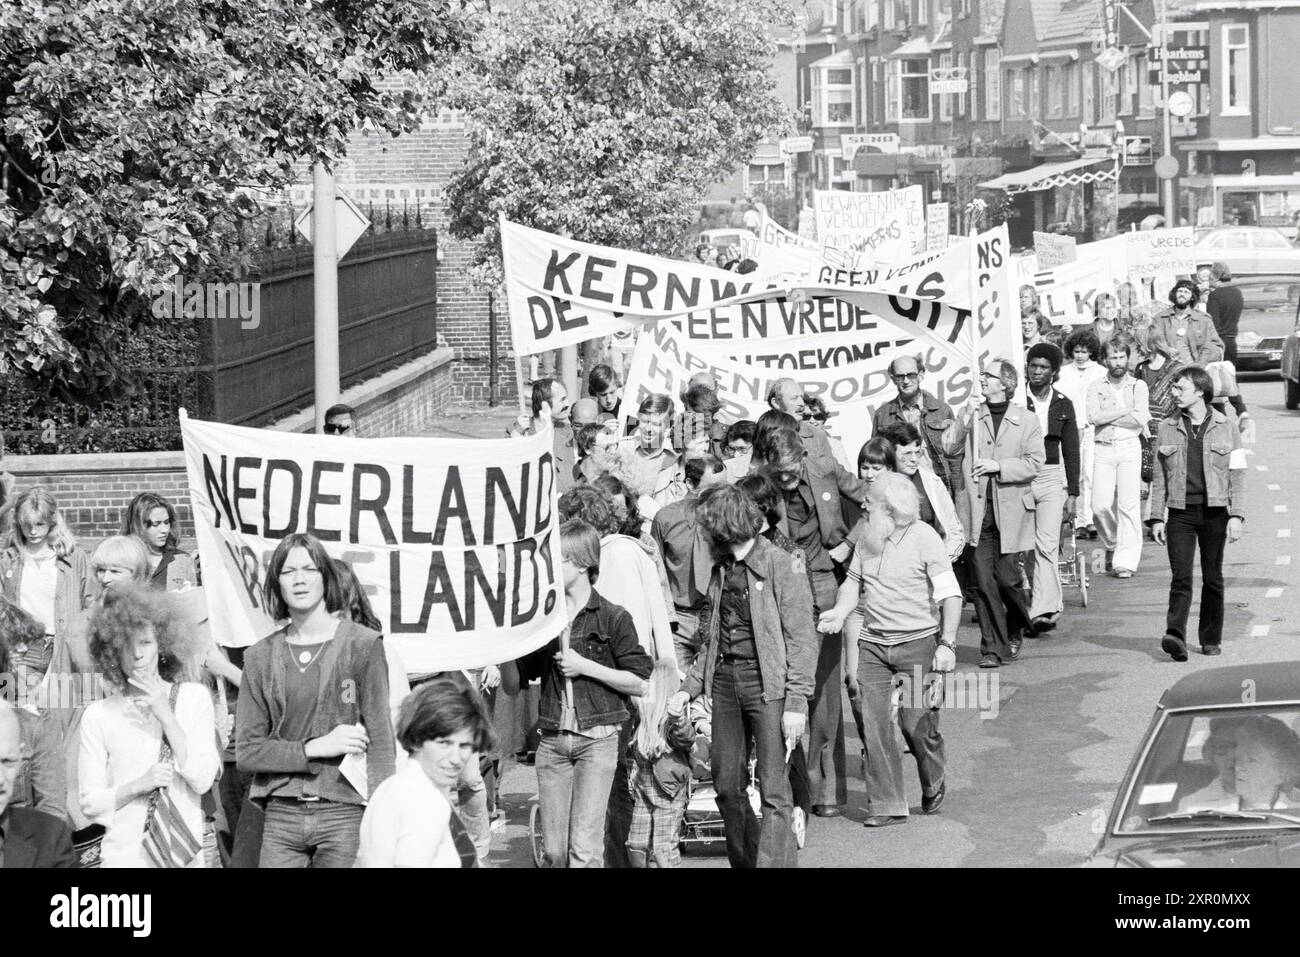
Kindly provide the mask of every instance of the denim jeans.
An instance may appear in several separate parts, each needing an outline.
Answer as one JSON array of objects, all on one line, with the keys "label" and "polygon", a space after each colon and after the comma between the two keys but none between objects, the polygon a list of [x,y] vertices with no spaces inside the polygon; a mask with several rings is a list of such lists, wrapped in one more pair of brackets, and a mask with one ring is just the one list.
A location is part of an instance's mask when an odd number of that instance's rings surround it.
[{"label": "denim jeans", "polygon": [[[792,799],[785,761],[784,737],[781,722],[785,699],[764,702],[757,663],[718,663],[713,683],[713,734],[711,761],[717,803],[723,819],[728,858],[732,867],[797,867],[797,850],[792,829]],[[755,818],[747,793],[749,742],[752,736],[755,749],[762,808],[761,825]]]},{"label": "denim jeans", "polygon": [[1009,660],[1009,640],[1030,626],[1028,606],[1022,585],[1021,573],[1016,561],[1016,553],[1001,553],[1000,536],[991,502],[984,512],[982,528],[968,565],[974,601],[978,611],[982,654],[993,654],[1003,661]]},{"label": "denim jeans", "polygon": [[[813,805],[843,805],[847,803],[846,751],[842,701],[843,671],[843,638],[841,633],[830,635],[819,633],[820,647],[815,676],[814,694],[809,702],[807,764],[808,785]],[[814,618],[834,605],[839,591],[833,572],[819,572],[814,574]]]},{"label": "denim jeans", "polygon": [[1166,529],[1167,548],[1172,575],[1167,617],[1166,632],[1185,641],[1192,596],[1193,562],[1198,544],[1201,552],[1202,585],[1198,626],[1199,641],[1202,646],[1217,646],[1221,643],[1224,611],[1224,584],[1222,565],[1227,534],[1228,512],[1225,507],[1192,506],[1185,509],[1169,508]]},{"label": "denim jeans", "polygon": [[259,866],[263,868],[353,868],[359,848],[359,833],[364,810],[363,806],[326,801],[304,802],[272,798],[266,802],[263,838]]},{"label": "denim jeans", "polygon": [[688,673],[692,664],[700,651],[701,640],[698,611],[677,606],[674,610],[678,620],[673,624],[673,639],[678,665],[683,674]]},{"label": "denim jeans", "polygon": [[630,720],[623,724],[617,736],[618,744],[618,755],[607,808],[604,861],[605,868],[628,868],[632,866],[627,849],[628,836],[632,825],[634,801],[633,791],[635,770],[635,759],[629,750],[634,730],[634,723]]},{"label": "denim jeans", "polygon": [[537,749],[535,766],[537,771],[540,811],[547,867],[603,867],[606,835],[606,816],[619,755],[619,734],[614,734],[597,740],[566,732],[547,732],[542,735]]},{"label": "denim jeans", "polygon": [[929,674],[936,643],[932,636],[887,646],[865,641],[859,642],[858,678],[863,705],[865,730],[867,811],[869,815],[907,816],[909,812],[904,790],[902,757],[891,725],[891,700],[897,675],[906,677],[903,706],[899,712],[899,721],[903,735],[916,761],[923,795],[929,797],[937,793],[944,780],[944,742],[939,730],[939,711],[909,706],[921,689],[913,689],[919,665],[923,682]]},{"label": "denim jeans", "polygon": [[[261,844],[263,811],[247,798],[253,777],[252,772],[240,772],[234,761],[224,763],[219,783],[219,792],[227,829],[218,835],[221,847],[223,866],[232,868],[257,866],[257,859]],[[243,853],[243,859],[235,852],[238,847]],[[244,834],[244,845],[240,847],[240,836]]]}]

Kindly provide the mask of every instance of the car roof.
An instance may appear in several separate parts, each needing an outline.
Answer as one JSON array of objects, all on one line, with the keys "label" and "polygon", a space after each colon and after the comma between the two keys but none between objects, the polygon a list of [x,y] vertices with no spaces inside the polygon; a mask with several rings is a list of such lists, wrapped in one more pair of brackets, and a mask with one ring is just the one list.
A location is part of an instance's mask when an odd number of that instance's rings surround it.
[{"label": "car roof", "polygon": [[[1300,701],[1300,661],[1280,661],[1208,669],[1196,672],[1182,679],[1169,688],[1160,699],[1160,707],[1167,709],[1193,708],[1245,703],[1256,704],[1283,701]],[[1245,698],[1249,690],[1251,701]]]}]

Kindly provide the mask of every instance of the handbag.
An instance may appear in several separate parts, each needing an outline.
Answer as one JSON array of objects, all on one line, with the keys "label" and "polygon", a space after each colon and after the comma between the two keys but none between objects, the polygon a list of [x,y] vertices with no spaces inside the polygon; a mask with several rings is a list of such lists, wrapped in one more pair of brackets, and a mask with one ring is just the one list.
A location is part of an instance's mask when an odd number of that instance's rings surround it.
[{"label": "handbag", "polygon": [[[159,868],[184,868],[189,866],[201,850],[200,840],[189,828],[182,814],[165,788],[154,789],[150,796],[144,832],[144,847],[147,856],[153,866]],[[162,738],[159,761],[165,763],[172,759],[171,747],[164,733]],[[175,710],[179,689],[178,682],[173,684],[170,694],[170,706]]]},{"label": "handbag", "polygon": [[1153,480],[1155,461],[1155,447],[1153,441],[1148,435],[1143,434],[1138,437],[1141,445],[1141,482],[1150,484]]}]

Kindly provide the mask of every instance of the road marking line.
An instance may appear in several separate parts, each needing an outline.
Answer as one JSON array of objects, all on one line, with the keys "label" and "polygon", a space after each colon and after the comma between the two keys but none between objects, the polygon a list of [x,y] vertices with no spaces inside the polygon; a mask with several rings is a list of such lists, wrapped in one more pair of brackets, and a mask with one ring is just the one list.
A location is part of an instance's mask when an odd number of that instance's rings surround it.
[{"label": "road marking line", "polygon": [[1270,625],[1257,625],[1252,628],[1251,637],[1264,637],[1268,635],[1270,629]]},{"label": "road marking line", "polygon": [[1276,484],[1268,484],[1266,486],[1267,490],[1272,491],[1280,491],[1280,485]]},{"label": "road marking line", "polygon": [[1276,557],[1275,565],[1291,565],[1291,555],[1280,555]]},{"label": "road marking line", "polygon": [[1269,470],[1267,466],[1261,465],[1257,465],[1256,470],[1260,472],[1266,472]]},{"label": "road marking line", "polygon": [[1277,529],[1277,538],[1291,538],[1291,529]]},{"label": "road marking line", "polygon": [[1287,505],[1274,505],[1274,512],[1279,514],[1287,512]]},{"label": "road marking line", "polygon": [[1284,589],[1281,586],[1267,589],[1265,598],[1277,598],[1281,597]]}]

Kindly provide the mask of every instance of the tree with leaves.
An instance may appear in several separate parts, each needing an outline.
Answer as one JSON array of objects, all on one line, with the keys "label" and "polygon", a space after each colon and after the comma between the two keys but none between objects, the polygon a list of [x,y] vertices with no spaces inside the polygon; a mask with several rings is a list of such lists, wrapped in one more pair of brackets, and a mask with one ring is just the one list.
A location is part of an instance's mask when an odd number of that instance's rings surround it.
[{"label": "tree with leaves", "polygon": [[707,188],[749,160],[759,143],[790,129],[790,113],[777,94],[770,68],[776,50],[773,31],[791,21],[789,4],[775,0],[521,0],[492,17],[469,51],[458,59],[451,99],[468,113],[472,149],[447,188],[453,236],[478,240],[477,259],[483,281],[499,278],[499,214],[523,224],[590,242],[660,254],[679,252]]},{"label": "tree with leaves", "polygon": [[[72,398],[111,391],[122,384],[117,360],[123,340],[147,312],[141,305],[179,273],[202,279],[227,278],[250,266],[246,245],[237,241],[242,225],[258,213],[259,201],[298,179],[305,161],[331,162],[345,154],[348,135],[362,126],[396,135],[414,128],[439,93],[448,58],[476,31],[474,14],[456,0],[8,0],[0,8],[0,373],[35,373],[55,395]],[[382,82],[409,71],[421,79],[404,85]]]}]

